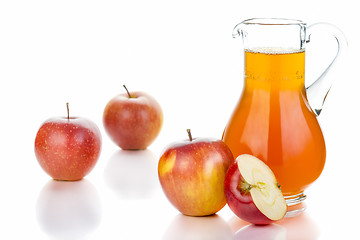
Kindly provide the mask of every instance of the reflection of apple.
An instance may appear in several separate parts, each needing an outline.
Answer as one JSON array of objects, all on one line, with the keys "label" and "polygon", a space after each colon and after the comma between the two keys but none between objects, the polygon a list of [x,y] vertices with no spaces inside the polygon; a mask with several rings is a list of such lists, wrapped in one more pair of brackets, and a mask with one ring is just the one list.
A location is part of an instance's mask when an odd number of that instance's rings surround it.
[{"label": "reflection of apple", "polygon": [[260,160],[253,156],[245,154],[239,156],[233,164],[229,168],[226,175],[225,184],[225,192],[228,204],[231,210],[240,218],[251,223],[261,225],[268,224],[274,221],[282,219],[285,215],[287,210],[287,205],[274,175],[270,168]]},{"label": "reflection of apple", "polygon": [[236,240],[265,240],[263,239],[270,240],[286,240],[287,238],[287,231],[285,227],[280,226],[276,224],[271,224],[264,226],[248,225],[236,232],[233,239]]},{"label": "reflection of apple", "polygon": [[276,223],[263,226],[259,226],[253,225],[241,219],[236,216],[231,217],[228,222],[229,225],[234,235],[234,239],[277,239],[284,239],[285,233],[287,234],[285,239],[290,240],[297,240],[301,239],[312,240],[318,240],[319,238],[320,232],[318,224],[310,216],[307,212],[303,212],[293,217],[285,217]]},{"label": "reflection of apple", "polygon": [[156,170],[157,170],[157,164],[158,158],[152,151],[148,149],[137,151],[130,151],[118,149],[109,160],[105,168],[104,176],[106,184],[116,193],[117,193],[119,197],[127,199],[142,199],[151,197],[158,186],[158,182]]},{"label": "reflection of apple", "polygon": [[176,216],[167,229],[162,239],[165,240],[192,240],[196,239],[217,240],[232,240],[233,236],[230,228],[228,224],[219,216],[217,214],[201,218],[185,216],[180,214]]},{"label": "reflection of apple", "polygon": [[36,215],[40,228],[48,235],[57,239],[59,238],[72,239],[82,239],[91,233],[99,226],[101,217],[101,207],[99,194],[94,186],[89,181],[85,180],[75,182],[59,181],[49,181],[43,188],[38,197],[36,208]]},{"label": "reflection of apple", "polygon": [[41,167],[55,180],[66,180],[73,181],[82,179],[85,176],[93,169],[99,157],[101,148],[101,135],[99,130],[95,123],[87,119],[78,117],[69,117],[69,110],[68,113],[68,117],[63,117],[51,118],[43,123],[37,133],[35,141],[35,151],[36,157]]},{"label": "reflection of apple", "polygon": [[175,143],[167,147],[161,157],[158,166],[159,179],[164,192],[171,203],[182,213],[186,215],[197,216],[202,216],[214,214],[222,208],[226,203],[224,192],[224,180],[227,169],[234,160],[231,152],[224,142],[214,139],[203,138],[193,139],[189,131],[189,139],[181,142]]},{"label": "reflection of apple", "polygon": [[146,93],[142,92],[129,92],[124,85],[127,93],[120,94],[111,99],[107,104],[104,110],[103,117],[103,123],[106,131],[113,141],[122,149],[127,150],[145,149],[153,142],[160,132],[163,122],[163,115],[162,110],[158,102],[153,97]]},{"label": "reflection of apple", "polygon": [[[287,240],[295,240],[302,239],[311,240],[315,240],[319,239],[320,231],[318,224],[316,221],[314,221],[307,212],[303,212],[301,213],[295,217],[287,217],[283,219],[276,223],[277,224],[287,229]],[[300,203],[303,204],[305,203]]]}]

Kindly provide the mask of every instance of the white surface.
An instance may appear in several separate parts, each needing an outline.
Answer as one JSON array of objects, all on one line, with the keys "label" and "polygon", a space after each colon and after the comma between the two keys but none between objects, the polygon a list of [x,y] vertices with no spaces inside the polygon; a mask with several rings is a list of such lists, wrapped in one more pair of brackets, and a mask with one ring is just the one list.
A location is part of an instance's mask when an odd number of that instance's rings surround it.
[{"label": "white surface", "polygon": [[[306,0],[298,3],[291,1],[189,1],[148,0],[126,1],[101,1],[5,0],[0,2],[0,104],[1,108],[0,141],[1,158],[0,163],[0,239],[56,239],[60,238],[79,239],[232,239],[236,232],[236,239],[266,235],[263,239],[355,239],[358,235],[357,217],[360,213],[358,206],[359,126],[359,77],[357,73],[360,38],[357,25],[358,8],[355,1],[346,0],[339,2]],[[327,143],[327,161],[323,174],[308,191],[308,210],[303,217],[265,228],[245,227],[226,207],[213,218],[188,218],[178,214],[166,199],[159,186],[156,169],[161,150],[169,143],[187,137],[185,128],[191,128],[194,136],[220,137],[242,88],[240,41],[231,38],[232,28],[242,20],[253,17],[281,17],[301,19],[309,23],[321,21],[330,22],[341,28],[347,36],[350,48],[342,73],[328,96],[325,107],[319,119]],[[96,122],[102,132],[103,142],[102,154],[94,170],[82,181],[74,184],[53,182],[39,167],[33,151],[35,135],[41,123],[51,117],[66,114],[66,101],[70,102],[70,114],[89,118]],[[109,99],[122,91],[123,83],[130,89],[146,91],[158,99],[164,110],[165,120],[161,134],[148,151],[128,154],[118,150],[105,133],[101,121],[103,109]],[[316,71],[319,60],[312,60],[308,71]]]}]

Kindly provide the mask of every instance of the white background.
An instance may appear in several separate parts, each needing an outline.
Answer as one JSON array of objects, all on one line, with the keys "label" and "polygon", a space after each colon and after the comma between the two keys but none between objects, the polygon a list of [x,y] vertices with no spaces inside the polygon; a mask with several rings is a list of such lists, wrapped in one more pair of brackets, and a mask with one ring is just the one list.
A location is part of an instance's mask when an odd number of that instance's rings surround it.
[{"label": "white background", "polygon": [[[359,47],[360,37],[357,24],[358,8],[355,1],[276,1],[148,0],[119,1],[37,0],[1,0],[0,5],[0,172],[0,239],[55,239],[67,237],[71,239],[232,239],[234,234],[238,240],[245,236],[262,239],[275,239],[272,234],[289,239],[354,239],[359,236],[356,221],[360,213],[359,204],[358,150],[360,145],[359,108]],[[227,206],[212,218],[189,218],[178,214],[164,196],[157,180],[157,164],[161,151],[168,143],[186,138],[186,128],[191,128],[194,136],[221,138],[222,131],[242,90],[242,75],[241,40],[231,38],[232,28],[242,20],[255,17],[279,17],[300,19],[310,24],[321,21],[334,23],[347,35],[349,50],[337,80],[329,94],[323,111],[319,118],[327,145],[327,162],[322,176],[308,189],[307,212],[301,217],[264,228],[244,227],[244,223],[236,219]],[[82,181],[75,183],[54,182],[42,171],[35,158],[33,146],[36,133],[42,122],[53,116],[66,116],[66,102],[70,102],[70,115],[90,118],[98,125],[102,133],[103,146],[101,156],[94,170]],[[132,91],[139,90],[148,92],[158,100],[164,110],[164,124],[160,135],[146,152],[123,152],[109,140],[102,125],[102,113],[107,101],[123,91],[123,83]],[[328,60],[310,59],[307,63],[307,78],[321,71]],[[330,50],[318,49],[325,57]]]}]

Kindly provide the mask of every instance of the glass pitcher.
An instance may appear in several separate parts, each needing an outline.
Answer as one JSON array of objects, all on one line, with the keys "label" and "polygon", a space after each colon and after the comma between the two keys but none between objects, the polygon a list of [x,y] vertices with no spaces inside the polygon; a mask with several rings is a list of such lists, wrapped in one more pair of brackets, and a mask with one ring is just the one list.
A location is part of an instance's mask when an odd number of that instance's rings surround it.
[{"label": "glass pitcher", "polygon": [[[248,19],[235,26],[233,37],[242,37],[244,46],[244,88],[240,99],[224,131],[222,138],[232,151],[235,158],[241,154],[251,154],[265,162],[273,171],[280,185],[289,206],[301,203],[306,197],[304,190],[319,177],[324,167],[326,155],[326,149],[323,135],[317,120],[328,92],[331,86],[332,78],[328,78],[328,74],[343,53],[347,45],[346,39],[340,30],[334,26],[326,23],[318,23],[307,27],[306,23],[298,20],[282,19]],[[320,77],[307,88],[305,86],[305,45],[310,42],[310,36],[325,31],[335,37],[338,49],[335,58]]]}]

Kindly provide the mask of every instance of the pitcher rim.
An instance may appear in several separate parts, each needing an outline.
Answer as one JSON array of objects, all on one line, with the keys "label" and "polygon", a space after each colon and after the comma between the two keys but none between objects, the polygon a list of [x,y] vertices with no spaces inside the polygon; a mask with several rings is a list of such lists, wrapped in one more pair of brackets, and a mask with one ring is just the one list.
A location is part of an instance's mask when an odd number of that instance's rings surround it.
[{"label": "pitcher rim", "polygon": [[306,23],[301,20],[296,19],[278,18],[251,18],[243,21],[242,24],[244,24],[251,25],[249,24],[256,25],[306,25]]}]

